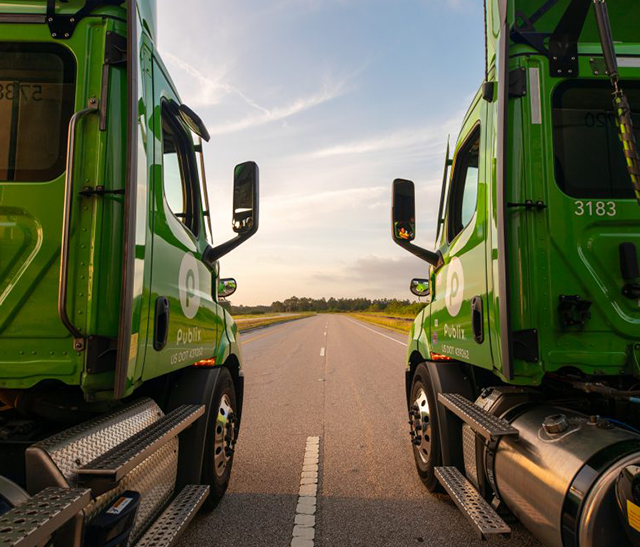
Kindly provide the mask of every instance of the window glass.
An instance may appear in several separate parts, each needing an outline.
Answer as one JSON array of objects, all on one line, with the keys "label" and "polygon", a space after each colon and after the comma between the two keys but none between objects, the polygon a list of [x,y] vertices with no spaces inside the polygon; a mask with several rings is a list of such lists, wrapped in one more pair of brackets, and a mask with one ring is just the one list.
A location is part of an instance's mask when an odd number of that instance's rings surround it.
[{"label": "window glass", "polygon": [[174,116],[169,107],[164,107],[162,117],[163,143],[163,179],[165,200],[170,210],[193,234],[197,235],[199,231],[199,188],[198,173],[193,144],[181,122]]},{"label": "window glass", "polygon": [[163,130],[163,143],[164,147],[163,151],[164,187],[165,198],[170,209],[182,222],[185,222],[186,215],[185,190],[178,154],[173,138],[173,135],[165,130]]},{"label": "window glass", "polygon": [[452,177],[452,187],[450,193],[449,216],[449,242],[472,220],[476,210],[477,201],[479,166],[480,128],[476,127],[466,143],[461,148],[458,154]]},{"label": "window glass", "polygon": [[471,220],[476,210],[478,181],[478,151],[476,147],[475,153],[470,158],[470,162],[467,167],[461,211],[461,225],[466,226]]},{"label": "window glass", "polygon": [[73,56],[66,48],[53,44],[0,43],[0,181],[45,181],[54,179],[65,170],[68,124],[74,110],[75,92],[75,62]]},{"label": "window glass", "polygon": [[[555,173],[557,184],[569,196],[583,198],[633,198],[633,188],[627,170],[622,145],[620,141],[612,100],[612,88],[608,82],[572,82],[559,86],[554,95],[553,119],[554,139]],[[632,116],[636,138],[640,143],[640,83],[623,83],[622,87],[626,92],[633,110]]]}]

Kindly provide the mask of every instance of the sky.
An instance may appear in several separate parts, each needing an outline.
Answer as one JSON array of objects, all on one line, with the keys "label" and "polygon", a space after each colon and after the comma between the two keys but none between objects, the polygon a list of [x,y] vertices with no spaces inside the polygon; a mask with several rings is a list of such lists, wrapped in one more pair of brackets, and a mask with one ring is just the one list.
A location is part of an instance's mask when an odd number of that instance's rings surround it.
[{"label": "sky", "polygon": [[476,0],[216,0],[158,1],[158,48],[184,102],[202,117],[212,137],[204,149],[215,243],[232,238],[231,217],[233,167],[242,161],[255,160],[260,168],[260,231],[251,239],[221,259],[221,276],[237,278],[239,290],[230,298],[234,305],[266,304],[292,296],[393,298],[414,299],[408,290],[410,278],[428,276],[428,265],[395,245],[390,236],[391,182],[396,178],[412,179],[416,183],[417,244],[432,249],[448,134],[455,143],[465,111],[484,77],[484,35],[482,1]]}]

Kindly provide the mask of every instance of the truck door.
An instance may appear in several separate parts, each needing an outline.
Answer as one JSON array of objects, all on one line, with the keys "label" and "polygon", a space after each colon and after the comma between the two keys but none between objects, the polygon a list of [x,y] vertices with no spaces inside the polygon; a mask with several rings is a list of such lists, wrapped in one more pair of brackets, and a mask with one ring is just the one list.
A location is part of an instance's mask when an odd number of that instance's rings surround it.
[{"label": "truck door", "polygon": [[215,277],[200,259],[207,245],[206,240],[196,158],[191,134],[181,119],[178,108],[179,100],[162,69],[154,60],[153,68],[154,82],[154,152],[155,158],[153,172],[153,264],[151,288],[149,337],[143,379],[150,378],[201,360],[213,358],[222,327],[215,300]]},{"label": "truck door", "polygon": [[[640,249],[640,214],[626,167],[611,100],[611,86],[606,82],[576,80],[559,84],[551,94],[552,109],[548,114],[553,134],[553,159],[547,172],[548,194],[549,275],[536,277],[538,289],[535,299],[544,304],[538,311],[537,323],[542,330],[540,343],[546,370],[555,370],[563,366],[579,365],[596,373],[618,374],[622,368],[635,362],[636,372],[638,356],[634,357],[634,347],[640,339],[640,278],[638,274]],[[640,82],[623,82],[632,106],[636,137],[640,140]],[[544,224],[540,223],[535,226],[544,231]]]},{"label": "truck door", "polygon": [[488,325],[486,300],[487,288],[486,259],[486,182],[491,170],[486,164],[484,125],[480,123],[480,111],[486,107],[477,103],[465,123],[454,162],[447,197],[447,213],[440,247],[445,265],[435,271],[433,283],[435,289],[431,309],[431,334],[434,351],[451,358],[491,368],[491,354],[486,330]]},{"label": "truck door", "polygon": [[[3,377],[24,379],[25,386],[37,382],[40,374],[53,372],[71,383],[80,375],[82,359],[71,351],[72,339],[59,318],[57,310],[60,263],[60,239],[64,205],[68,126],[76,105],[81,110],[84,99],[77,97],[76,82],[77,70],[76,55],[69,48],[59,44],[25,43],[17,28],[3,29],[3,40],[16,40],[0,43],[0,211],[0,333],[2,337],[2,362],[8,365]],[[75,325],[82,330],[86,325],[86,300],[75,293],[85,291],[78,289],[71,297],[67,308]],[[69,279],[74,279],[77,271],[78,229],[72,236]],[[95,123],[94,119],[81,122],[80,132]],[[25,341],[30,341],[37,350],[25,352]],[[84,153],[83,142],[74,148],[78,157]],[[88,171],[93,166],[90,157],[82,167]],[[73,205],[78,219],[79,200],[73,199]],[[49,370],[43,359],[49,359]],[[42,342],[42,352],[36,341]],[[80,178],[86,171],[75,175]]]}]

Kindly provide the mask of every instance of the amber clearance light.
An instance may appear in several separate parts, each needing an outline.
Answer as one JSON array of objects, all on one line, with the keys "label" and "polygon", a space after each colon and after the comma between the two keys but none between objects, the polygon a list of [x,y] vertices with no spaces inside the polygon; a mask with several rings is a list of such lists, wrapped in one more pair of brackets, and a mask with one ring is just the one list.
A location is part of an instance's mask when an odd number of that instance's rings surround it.
[{"label": "amber clearance light", "polygon": [[197,367],[211,367],[215,366],[216,360],[215,356],[214,358],[204,359],[194,363],[192,366]]},{"label": "amber clearance light", "polygon": [[431,359],[434,361],[453,361],[454,359],[448,356],[441,354],[433,352],[431,352]]}]

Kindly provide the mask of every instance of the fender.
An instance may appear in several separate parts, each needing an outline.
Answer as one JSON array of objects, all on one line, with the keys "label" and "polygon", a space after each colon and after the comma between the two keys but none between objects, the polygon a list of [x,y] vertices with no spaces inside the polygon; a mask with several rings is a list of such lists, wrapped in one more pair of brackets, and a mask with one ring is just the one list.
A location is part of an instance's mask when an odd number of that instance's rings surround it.
[{"label": "fender", "polygon": [[200,484],[201,480],[205,441],[207,433],[207,428],[210,418],[212,398],[217,384],[221,367],[206,368],[190,367],[183,370],[172,387],[167,412],[173,410],[183,404],[206,404],[205,414],[189,428],[181,434],[178,464],[178,474],[176,484],[177,491],[189,484]]}]

